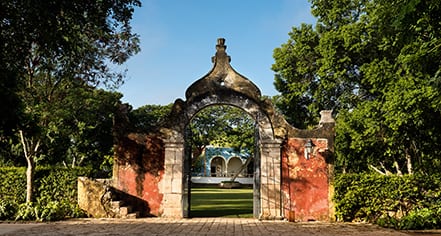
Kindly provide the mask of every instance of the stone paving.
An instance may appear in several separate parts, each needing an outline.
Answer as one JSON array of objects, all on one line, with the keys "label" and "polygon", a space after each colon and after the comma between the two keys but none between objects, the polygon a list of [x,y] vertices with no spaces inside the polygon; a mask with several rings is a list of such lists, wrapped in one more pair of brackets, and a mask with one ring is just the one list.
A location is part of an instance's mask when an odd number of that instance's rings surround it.
[{"label": "stone paving", "polygon": [[190,236],[195,235],[201,236],[212,235],[238,235],[242,236],[251,235],[273,236],[284,235],[329,235],[334,236],[352,235],[363,236],[386,235],[390,236],[419,235],[441,235],[441,230],[423,231],[397,231],[389,229],[385,229],[374,225],[358,223],[319,223],[315,222],[307,223],[294,223],[283,221],[261,221],[253,219],[221,218],[166,219],[162,218],[146,218],[142,219],[125,220],[117,219],[79,219],[47,223],[0,223],[0,235],[37,235],[41,236],[52,235],[90,235],[94,236],[105,235],[180,235]]}]

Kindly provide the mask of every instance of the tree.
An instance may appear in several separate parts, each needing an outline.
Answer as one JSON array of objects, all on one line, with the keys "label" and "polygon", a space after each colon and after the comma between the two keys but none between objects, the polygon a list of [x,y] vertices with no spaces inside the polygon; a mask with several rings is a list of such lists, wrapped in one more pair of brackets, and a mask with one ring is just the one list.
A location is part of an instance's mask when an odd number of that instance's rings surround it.
[{"label": "tree", "polygon": [[277,106],[289,117],[291,122],[303,128],[317,120],[315,116],[320,109],[333,109],[337,116],[336,139],[337,165],[344,171],[364,171],[370,168],[382,173],[412,173],[416,170],[424,172],[439,171],[441,167],[440,159],[441,129],[437,124],[441,121],[439,84],[440,84],[441,29],[439,12],[441,3],[437,1],[403,0],[340,0],[334,1],[312,0],[312,14],[317,17],[317,24],[314,30],[311,25],[303,25],[290,31],[290,40],[274,51],[275,63],[272,68],[276,72],[275,85],[281,93]]},{"label": "tree", "polygon": [[161,124],[161,123],[171,111],[173,105],[172,103],[164,106],[162,105],[145,105],[138,108],[130,112],[129,115],[130,120],[135,127],[139,132],[148,132],[153,130]]},{"label": "tree", "polygon": [[[313,30],[311,25],[302,24],[299,29],[295,28],[289,33],[290,37],[287,43],[274,50],[274,57],[276,62],[271,68],[276,72],[274,86],[282,95],[275,96],[274,100],[279,110],[283,112],[288,122],[296,127],[305,128],[312,124],[315,124],[318,117],[314,116],[323,107],[317,107],[317,105],[322,106],[323,104],[317,101],[313,95],[317,89],[320,81],[317,78],[316,72],[318,68],[316,62],[320,57],[319,53],[315,52],[315,48],[319,45],[319,34]],[[322,100],[328,97],[323,94]]]},{"label": "tree", "polygon": [[131,32],[130,21],[135,6],[140,6],[140,1],[134,0],[75,1],[57,0],[45,1],[26,0],[28,1],[7,1],[1,3],[1,29],[2,39],[6,39],[5,49],[1,53],[5,61],[6,69],[12,75],[8,79],[17,81],[16,90],[23,108],[22,115],[17,129],[22,145],[25,158],[27,162],[27,202],[32,201],[32,190],[33,174],[36,163],[41,157],[41,147],[49,136],[56,131],[57,127],[52,125],[56,119],[57,104],[63,100],[65,92],[74,87],[104,84],[108,86],[115,86],[122,82],[123,73],[112,71],[108,65],[112,63],[120,64],[139,51],[138,36]]},{"label": "tree", "polygon": [[217,105],[205,108],[195,115],[190,123],[189,127],[192,135],[191,139],[192,145],[196,148],[198,153],[202,153],[203,149],[208,145],[211,145],[221,147],[231,147],[238,150],[245,149],[253,152],[254,142],[254,120],[240,109],[232,106],[224,105]]},{"label": "tree", "polygon": [[119,101],[122,96],[120,93],[85,87],[79,87],[77,88],[68,90],[64,99],[58,103],[57,108],[54,112],[55,119],[51,120],[47,136],[49,139],[41,149],[45,156],[43,164],[62,164],[67,167],[84,166],[90,166],[96,169],[100,169],[105,168],[110,171],[110,166],[102,166],[104,161],[105,162],[113,157],[113,137],[112,133],[113,119],[115,113],[118,107]]}]

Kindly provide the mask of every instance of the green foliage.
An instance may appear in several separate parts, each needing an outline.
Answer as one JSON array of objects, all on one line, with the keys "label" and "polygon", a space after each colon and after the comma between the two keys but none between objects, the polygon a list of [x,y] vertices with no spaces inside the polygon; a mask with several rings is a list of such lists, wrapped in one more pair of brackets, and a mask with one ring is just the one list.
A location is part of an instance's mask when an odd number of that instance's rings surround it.
[{"label": "green foliage", "polygon": [[3,220],[12,219],[17,211],[18,207],[18,204],[15,203],[6,199],[2,199],[1,201],[0,199],[0,220]]},{"label": "green foliage", "polygon": [[193,118],[190,124],[192,144],[197,148],[201,149],[207,145],[211,145],[219,147],[230,147],[239,150],[245,149],[248,150],[254,150],[254,120],[242,110],[235,107],[224,105],[217,106],[210,106],[198,112]]},{"label": "green foliage", "polygon": [[336,177],[335,182],[335,193],[334,197],[336,208],[336,216],[338,221],[365,221],[378,224],[385,227],[391,227],[399,229],[416,229],[441,228],[441,217],[440,213],[441,205],[441,180],[439,175],[419,175],[389,176],[370,174],[343,174]]},{"label": "green foliage", "polygon": [[416,209],[411,211],[405,216],[401,219],[398,225],[398,229],[424,229],[441,228],[441,209],[439,204],[436,208],[426,208]]},{"label": "green foliage", "polygon": [[38,164],[43,165],[63,165],[72,167],[79,166],[92,166],[98,169],[103,161],[103,157],[112,154],[113,138],[112,134],[113,116],[117,108],[119,100],[122,96],[120,93],[104,91],[105,90],[80,87],[76,87],[68,90],[59,91],[59,93],[54,93],[53,99],[59,100],[56,105],[52,104],[40,104],[39,107],[43,110],[38,112],[48,113],[44,119],[47,124],[46,128],[40,130],[44,135],[40,149],[40,160]]},{"label": "green foliage", "polygon": [[85,216],[84,212],[77,206],[77,176],[93,176],[94,174],[91,168],[50,168],[52,167],[37,168],[35,176],[35,189],[36,202],[23,203],[25,198],[24,194],[26,189],[24,176],[25,168],[15,168],[9,167],[7,168],[0,168],[0,172],[4,178],[0,179],[0,193],[1,197],[0,206],[0,219],[5,220],[37,220],[42,221],[59,220],[68,218],[81,217]]},{"label": "green foliage", "polygon": [[148,132],[153,130],[157,128],[163,120],[170,112],[173,104],[169,104],[164,106],[160,105],[146,105],[138,108],[134,110],[129,113],[129,118],[131,122],[139,132]]},{"label": "green foliage", "polygon": [[58,149],[59,151],[56,156],[61,157],[63,152],[68,155],[64,158],[59,158],[58,162],[62,159],[69,165],[73,166],[92,166],[98,169],[103,162],[103,158],[107,155],[113,155],[113,138],[112,133],[113,117],[118,106],[119,100],[122,96],[120,93],[94,89],[78,89],[72,92],[69,96],[62,101],[67,104],[62,104],[63,110],[58,119],[56,125],[60,131],[55,135],[59,137],[60,142],[51,142],[51,150],[53,150],[54,146],[63,147]]},{"label": "green foliage", "polygon": [[423,208],[411,210],[408,214],[399,219],[388,216],[384,216],[378,219],[375,223],[383,227],[387,227],[392,228],[404,230],[417,230],[441,228],[441,220],[439,206],[438,204],[437,208]]},{"label": "green foliage", "polygon": [[37,219],[37,216],[40,209],[40,206],[34,206],[36,205],[32,202],[26,202],[28,203],[23,203],[18,206],[18,209],[16,215],[15,220],[22,220],[26,221],[33,220]]},{"label": "green foliage", "polygon": [[[100,106],[108,101],[107,95],[99,94],[101,90],[94,90],[98,86],[114,89],[122,84],[125,75],[125,71],[118,71],[116,65],[121,65],[131,56],[139,52],[139,36],[132,32],[130,23],[135,7],[142,5],[139,0],[67,1],[41,1],[31,0],[15,2],[5,1],[0,2],[1,15],[0,20],[0,42],[9,42],[2,45],[0,52],[1,75],[0,82],[2,93],[5,92],[5,102],[11,102],[6,110],[2,104],[0,110],[6,114],[1,117],[0,126],[7,128],[7,132],[0,132],[0,140],[9,139],[11,131],[15,131],[22,148],[22,155],[29,166],[35,166],[43,160],[52,163],[61,163],[72,166],[84,165],[84,158],[99,158],[103,149],[106,155],[111,151],[109,147],[109,135],[100,136],[102,131],[110,135],[109,116],[112,112]],[[28,178],[27,189],[32,190],[32,179]],[[62,159],[61,153],[67,153],[70,160]],[[28,191],[27,202],[32,200],[31,191]],[[102,163],[95,160],[91,164]],[[12,130],[10,124],[15,124]],[[108,140],[101,140],[102,136]],[[29,171],[29,177],[33,176]]]},{"label": "green foliage", "polygon": [[43,204],[49,203],[50,201],[65,200],[72,202],[76,202],[77,198],[77,176],[90,176],[93,174],[90,168],[59,168],[45,167],[43,168],[38,168],[35,175],[36,190],[39,196],[37,199]]},{"label": "green foliage", "polygon": [[[38,129],[40,134],[44,134],[40,139],[39,154],[36,159],[40,165],[60,165],[72,167],[79,166],[93,166],[94,168],[109,172],[108,160],[104,160],[106,156],[113,155],[113,137],[112,133],[113,117],[118,105],[121,94],[116,92],[111,92],[99,89],[95,89],[82,87],[76,87],[68,90],[64,90],[59,93],[54,92],[53,99],[59,99],[56,105],[41,104],[37,106],[41,110],[37,113],[45,113],[45,123],[47,124],[45,128]],[[21,166],[27,163],[23,157],[23,149],[17,136],[10,136],[0,140],[0,166],[14,165]],[[43,90],[39,92],[35,92],[35,95],[39,95]],[[32,108],[36,111],[38,108]],[[30,139],[33,137],[26,137]]]},{"label": "green foliage", "polygon": [[204,153],[199,154],[201,155],[194,155],[192,156],[191,169],[192,173],[201,173],[203,172],[205,167],[204,165],[204,161],[205,157]]},{"label": "green foliage", "polygon": [[0,166],[24,166],[26,160],[23,158],[19,158],[22,154],[22,148],[18,139],[18,137],[12,134],[10,135],[6,135],[2,137],[0,133],[0,135],[0,148]]},{"label": "green foliage", "polygon": [[439,12],[441,8],[441,1],[397,0],[312,0],[312,14],[318,18],[315,29],[310,24],[292,28],[287,42],[274,50],[275,62],[272,67],[275,72],[275,87],[281,94],[276,100],[277,107],[286,115],[289,122],[300,128],[307,128],[316,122],[320,109],[333,109],[337,117],[336,133],[337,171],[356,172],[368,170],[369,166],[373,166],[383,171],[410,173],[416,172],[435,173],[441,171],[441,126],[435,124],[441,123],[441,61],[441,29]]},{"label": "green foliage", "polygon": [[[132,33],[130,23],[133,14],[134,8],[141,5],[140,1],[134,0],[125,0],[121,1],[109,0],[87,2],[81,1],[40,1],[32,0],[18,3],[5,1],[0,4],[3,13],[1,22],[2,34],[2,41],[9,42],[1,53],[11,71],[22,72],[24,67],[29,66],[36,70],[27,72],[35,73],[50,72],[46,75],[63,79],[74,80],[74,76],[95,84],[99,82],[112,82],[122,77],[110,72],[110,63],[121,64],[129,57],[139,51],[139,40],[138,35]],[[18,81],[22,82],[24,78],[18,77]]]},{"label": "green foliage", "polygon": [[31,220],[44,221],[52,221],[78,217],[84,217],[85,213],[81,211],[77,205],[67,200],[60,199],[59,201],[51,201],[44,203],[39,201],[35,202],[23,203],[18,206],[18,210],[15,214],[15,220],[22,220],[27,221]]},{"label": "green foliage", "polygon": [[[67,202],[63,201],[64,202],[54,201],[50,201],[45,204],[43,209],[41,210],[37,216],[37,220],[48,220],[46,221],[54,220],[58,220],[63,219],[68,215],[69,205]],[[41,208],[42,204],[38,203]]]},{"label": "green foliage", "polygon": [[[317,107],[317,103],[312,95],[318,87],[318,81],[314,73],[317,69],[316,62],[320,57],[314,48],[319,44],[319,34],[313,30],[311,25],[302,24],[299,28],[293,28],[289,34],[290,38],[287,43],[282,45],[282,47],[274,49],[273,56],[276,62],[272,66],[272,70],[276,71],[274,86],[281,94],[275,98],[276,105],[290,123],[296,127],[305,128],[312,124],[315,124],[318,120],[319,110],[324,107]],[[323,96],[323,99],[329,99],[329,96]]]},{"label": "green foliage", "polygon": [[25,200],[26,179],[25,176],[26,168],[20,167],[19,168],[15,167],[0,167],[0,174],[1,178],[0,181],[0,199],[9,202],[17,204],[24,202]]}]

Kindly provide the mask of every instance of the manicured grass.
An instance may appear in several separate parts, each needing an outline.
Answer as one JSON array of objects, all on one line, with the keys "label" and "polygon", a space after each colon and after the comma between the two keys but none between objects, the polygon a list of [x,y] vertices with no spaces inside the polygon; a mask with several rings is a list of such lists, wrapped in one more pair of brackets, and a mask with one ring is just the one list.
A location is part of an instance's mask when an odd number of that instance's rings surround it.
[{"label": "manicured grass", "polygon": [[191,188],[191,210],[190,217],[228,217],[251,218],[253,217],[253,189],[223,189],[215,187],[211,188]]}]

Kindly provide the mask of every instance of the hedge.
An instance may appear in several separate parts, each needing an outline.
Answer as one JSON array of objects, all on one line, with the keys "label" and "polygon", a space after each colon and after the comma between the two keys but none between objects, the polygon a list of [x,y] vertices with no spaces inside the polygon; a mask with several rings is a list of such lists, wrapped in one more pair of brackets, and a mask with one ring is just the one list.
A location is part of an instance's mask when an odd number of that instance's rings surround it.
[{"label": "hedge", "polygon": [[0,220],[58,220],[73,217],[84,216],[84,213],[77,207],[77,178],[80,176],[93,176],[93,171],[89,168],[71,168],[47,167],[37,168],[35,172],[34,181],[34,189],[33,194],[35,201],[31,203],[25,203],[26,183],[26,168],[22,167],[0,167],[0,178]]},{"label": "hedge", "polygon": [[336,217],[338,221],[359,221],[375,223],[385,227],[392,227],[398,229],[420,229],[441,228],[441,175],[424,175],[420,174],[399,176],[387,176],[375,174],[342,174],[335,177],[335,191],[334,200],[336,208]]},{"label": "hedge", "polygon": [[17,203],[21,203],[25,201],[26,185],[26,167],[2,167],[0,170],[0,177],[1,175],[0,184],[0,200],[5,201]]}]

